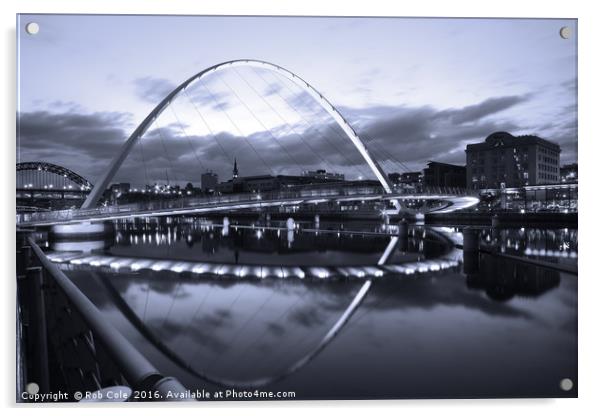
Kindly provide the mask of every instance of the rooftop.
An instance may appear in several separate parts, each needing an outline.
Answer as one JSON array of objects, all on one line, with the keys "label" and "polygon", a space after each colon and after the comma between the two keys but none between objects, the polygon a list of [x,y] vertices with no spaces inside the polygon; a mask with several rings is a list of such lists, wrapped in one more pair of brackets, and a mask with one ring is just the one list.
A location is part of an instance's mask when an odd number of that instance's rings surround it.
[{"label": "rooftop", "polygon": [[484,142],[476,143],[467,145],[466,151],[481,150],[485,150],[497,147],[503,148],[521,146],[540,145],[560,152],[561,150],[559,145],[550,141],[534,135],[527,135],[515,136],[507,132],[496,132],[489,135]]}]

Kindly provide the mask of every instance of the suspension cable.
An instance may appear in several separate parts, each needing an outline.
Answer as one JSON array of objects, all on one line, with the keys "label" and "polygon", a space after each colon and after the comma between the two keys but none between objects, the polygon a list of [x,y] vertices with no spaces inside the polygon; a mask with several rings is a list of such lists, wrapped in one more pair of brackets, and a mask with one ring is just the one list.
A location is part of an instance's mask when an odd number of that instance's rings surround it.
[{"label": "suspension cable", "polygon": [[287,127],[289,131],[299,138],[312,153],[316,156],[326,165],[334,172],[333,166],[320,155],[320,153],[315,151],[307,142],[292,126],[265,98],[234,68],[233,70],[249,87],[278,117]]},{"label": "suspension cable", "polygon": [[[176,182],[178,181],[178,177],[175,169],[174,168],[170,155],[165,144],[165,142],[161,127],[158,127],[157,129],[163,149],[164,153],[166,156],[170,169],[173,173],[174,176],[176,180]],[[169,184],[169,179],[168,181],[168,186]]]},{"label": "suspension cable", "polygon": [[240,136],[249,146],[260,160],[270,172],[274,176],[274,172],[270,165],[269,165],[250,142],[237,124],[233,120],[230,116],[227,111],[220,106],[219,103],[207,85],[202,84],[209,94],[217,107],[228,119],[230,122],[238,132]]},{"label": "suspension cable", "polygon": [[144,169],[145,180],[144,187],[143,189],[146,190],[146,186],[147,186],[149,182],[149,178],[147,168],[144,152],[143,137],[141,137],[139,141],[140,145],[140,152]]},{"label": "suspension cable", "polygon": [[184,94],[188,99],[192,105],[210,134],[225,156],[226,160],[230,160],[230,156],[217,138],[214,132],[197,106],[188,93],[186,88],[184,90]]},{"label": "suspension cable", "polygon": [[[341,152],[333,142],[318,128],[316,128],[308,121],[302,113],[298,110],[279,93],[279,91],[275,92],[284,103],[295,112],[306,125],[311,129],[315,129],[319,136],[327,142],[337,155],[341,155],[352,169],[354,169],[362,176],[366,176],[365,172],[363,171],[364,165],[355,163],[349,158],[345,152]],[[258,77],[269,87],[269,83],[254,67],[253,70]],[[274,79],[285,86],[290,92],[294,93],[287,82],[281,83],[274,73],[272,74]],[[333,129],[336,132],[335,137],[340,137],[339,135],[344,132]],[[344,136],[345,144],[348,144],[348,137]],[[329,126],[329,123],[324,123],[328,126]],[[369,177],[372,173],[370,171]]]},{"label": "suspension cable", "polygon": [[203,164],[197,154],[187,133],[175,112],[172,105],[169,105],[169,107],[185,137],[186,137],[188,143],[198,163],[201,167],[204,171],[206,169],[205,168]]},{"label": "suspension cable", "polygon": [[[240,97],[232,88],[226,81],[220,78],[221,82],[232,92],[243,105],[252,116],[262,127],[266,131],[267,131],[272,138],[280,147],[287,155],[292,162],[298,167],[301,172],[303,171],[303,168],[293,156],[289,152],[284,145],[282,145],[278,139],[273,133],[256,115],[252,110]],[[242,79],[234,67],[233,71]],[[256,91],[252,87],[251,88],[255,93]],[[243,79],[248,86],[249,84]]]}]

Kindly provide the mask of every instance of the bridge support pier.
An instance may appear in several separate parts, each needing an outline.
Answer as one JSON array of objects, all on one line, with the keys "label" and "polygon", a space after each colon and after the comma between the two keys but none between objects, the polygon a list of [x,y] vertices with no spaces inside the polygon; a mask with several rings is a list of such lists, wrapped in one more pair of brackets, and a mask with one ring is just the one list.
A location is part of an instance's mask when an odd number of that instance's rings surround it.
[{"label": "bridge support pier", "polygon": [[287,228],[289,231],[293,231],[295,228],[295,221],[291,218],[289,217],[286,222]]},{"label": "bridge support pier", "polygon": [[478,230],[468,228],[463,229],[463,265],[464,273],[469,274],[473,274],[478,272],[480,267],[479,250],[479,234]]},{"label": "bridge support pier", "polygon": [[399,250],[405,253],[408,249],[409,243],[409,229],[407,220],[404,218],[400,221],[399,222],[398,226],[399,246]]},{"label": "bridge support pier", "polygon": [[230,222],[228,217],[224,217],[223,219],[223,223],[222,232],[221,232],[223,236],[228,236],[229,234],[229,230]]},{"label": "bridge support pier", "polygon": [[49,233],[52,237],[65,238],[77,238],[95,236],[101,236],[110,234],[114,232],[113,224],[109,222],[93,222],[86,222],[71,224],[58,224],[52,226]]},{"label": "bridge support pier", "polygon": [[500,224],[500,220],[498,215],[496,214],[495,213],[492,217],[491,222],[492,227],[498,227]]}]

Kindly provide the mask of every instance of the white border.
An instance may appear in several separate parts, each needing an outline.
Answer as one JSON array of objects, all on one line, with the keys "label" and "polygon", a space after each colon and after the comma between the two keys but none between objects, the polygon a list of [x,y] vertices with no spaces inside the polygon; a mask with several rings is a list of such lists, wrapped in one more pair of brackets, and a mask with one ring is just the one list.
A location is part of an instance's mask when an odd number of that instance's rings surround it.
[{"label": "white border", "polygon": [[[541,1],[509,0],[494,2],[468,0],[395,2],[390,0],[348,0],[344,1],[306,0],[293,1],[275,0],[225,0],[204,2],[189,0],[96,0],[80,1],[58,0],[4,0],[0,3],[3,34],[2,74],[3,108],[1,113],[3,130],[2,166],[4,170],[2,177],[6,203],[2,204],[4,238],[0,247],[3,269],[2,308],[4,312],[3,338],[0,344],[3,362],[0,390],[3,404],[14,409],[14,218],[14,200],[11,193],[14,188],[15,139],[15,13],[20,12],[41,13],[218,14],[325,15],[382,15],[405,16],[530,17],[579,18],[579,157],[581,189],[580,198],[580,222],[588,226],[581,229],[580,241],[579,336],[579,399],[553,400],[485,400],[309,402],[199,403],[192,407],[179,404],[130,404],[129,409],[160,415],[177,406],[179,412],[229,414],[237,412],[253,415],[272,413],[303,414],[312,413],[329,414],[335,411],[350,415],[362,415],[372,410],[385,414],[419,411],[424,414],[451,415],[501,415],[530,413],[547,415],[592,414],[599,406],[601,368],[600,303],[601,287],[596,256],[600,256],[596,230],[600,228],[594,212],[599,206],[599,175],[596,169],[596,159],[601,152],[599,91],[602,69],[600,55],[601,23],[594,1]],[[41,411],[51,415],[61,415],[72,412],[83,413],[79,406],[50,406]],[[105,414],[119,409],[98,406],[84,410],[93,414]]]}]

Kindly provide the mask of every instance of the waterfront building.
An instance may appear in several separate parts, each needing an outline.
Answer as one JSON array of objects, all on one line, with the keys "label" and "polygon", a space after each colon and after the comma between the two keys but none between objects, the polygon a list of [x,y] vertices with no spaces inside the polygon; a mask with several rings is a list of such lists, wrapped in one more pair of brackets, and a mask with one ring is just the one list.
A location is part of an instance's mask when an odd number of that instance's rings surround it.
[{"label": "waterfront building", "polygon": [[109,189],[110,189],[111,194],[122,194],[126,193],[130,191],[130,183],[115,183],[111,185]]},{"label": "waterfront building", "polygon": [[506,132],[497,132],[488,136],[484,142],[466,145],[466,186],[470,189],[502,189],[502,188],[559,183],[559,157],[561,150],[557,144],[533,135],[515,136]]},{"label": "waterfront building", "polygon": [[257,193],[273,191],[288,187],[303,185],[338,182],[344,181],[344,174],[327,172],[326,170],[307,171],[300,175],[267,175],[239,176],[239,172],[236,159],[235,158],[232,179],[215,185],[218,193],[238,193],[253,192]]},{"label": "waterfront building", "polygon": [[395,188],[400,189],[410,189],[418,191],[422,191],[423,179],[423,171],[415,171],[413,172],[408,172],[398,173],[396,172],[388,174],[389,179]]},{"label": "waterfront building", "polygon": [[457,165],[433,161],[429,161],[423,172],[423,181],[425,186],[430,187],[443,187],[466,188],[466,167]]},{"label": "waterfront building", "polygon": [[[211,171],[207,171],[201,175],[201,193],[212,193],[216,191],[218,183],[218,175]],[[236,164],[235,167],[236,170]]]},{"label": "waterfront building", "polygon": [[571,183],[578,182],[578,163],[573,163],[571,164],[567,164],[560,167],[560,182],[565,183]]},{"label": "waterfront building", "polygon": [[345,181],[345,175],[340,173],[328,172],[323,169],[319,169],[314,171],[307,171],[303,172],[302,176],[307,177],[314,179],[329,181]]}]

